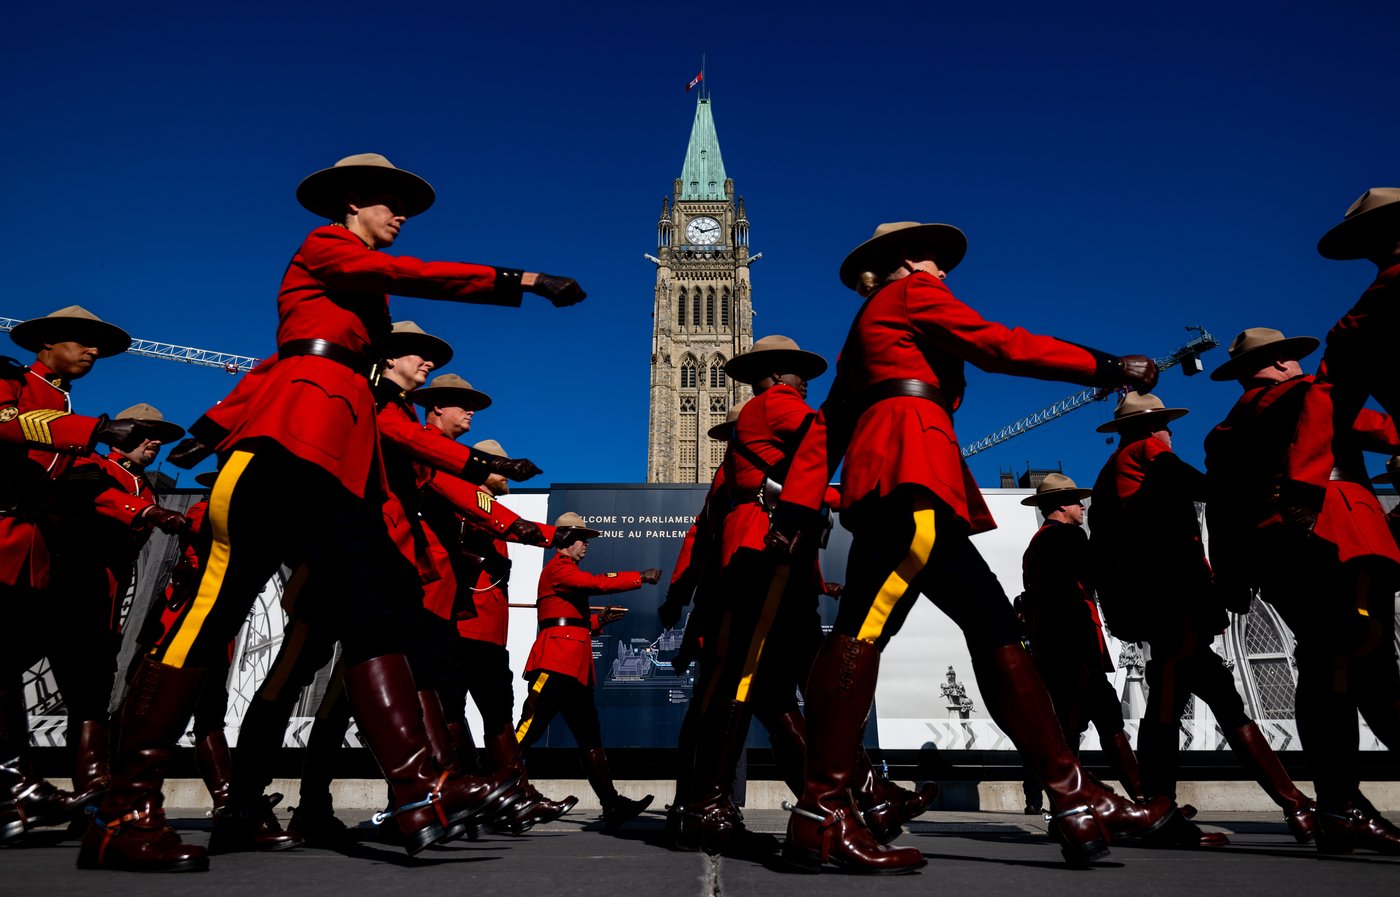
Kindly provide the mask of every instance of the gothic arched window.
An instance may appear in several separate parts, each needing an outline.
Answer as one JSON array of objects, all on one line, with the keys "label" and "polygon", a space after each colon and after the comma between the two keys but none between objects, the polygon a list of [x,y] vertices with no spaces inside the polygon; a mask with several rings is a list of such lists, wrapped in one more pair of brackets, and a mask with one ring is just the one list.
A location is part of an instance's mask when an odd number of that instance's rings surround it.
[{"label": "gothic arched window", "polygon": [[728,289],[724,289],[722,293],[720,303],[720,326],[727,329],[730,325],[730,298]]},{"label": "gothic arched window", "polygon": [[713,288],[707,291],[706,308],[706,326],[712,329],[715,325],[716,302]]},{"label": "gothic arched window", "polygon": [[691,313],[691,325],[697,328],[701,326],[701,290],[697,287],[692,294]]},{"label": "gothic arched window", "polygon": [[681,374],[681,389],[695,388],[698,384],[697,373],[697,364],[693,357],[687,356],[682,362],[680,370]]},{"label": "gothic arched window", "polygon": [[687,299],[685,288],[680,288],[678,295],[678,301],[676,317],[676,324],[679,326],[685,326],[686,299]]},{"label": "gothic arched window", "polygon": [[722,356],[716,355],[711,362],[709,373],[709,386],[712,388],[721,388],[726,386],[726,373],[724,369],[725,360]]}]

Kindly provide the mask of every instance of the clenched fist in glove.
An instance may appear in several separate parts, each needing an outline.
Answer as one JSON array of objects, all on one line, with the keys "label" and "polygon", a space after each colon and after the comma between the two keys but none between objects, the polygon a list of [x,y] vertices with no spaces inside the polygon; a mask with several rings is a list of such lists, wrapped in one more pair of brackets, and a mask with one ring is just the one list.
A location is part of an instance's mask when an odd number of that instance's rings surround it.
[{"label": "clenched fist in glove", "polygon": [[537,524],[522,518],[513,522],[507,529],[505,534],[524,544],[540,546],[544,546],[546,542],[543,533]]},{"label": "clenched fist in glove", "polygon": [[1154,360],[1146,356],[1140,355],[1126,355],[1119,359],[1122,368],[1123,380],[1141,395],[1146,395],[1154,388],[1158,381],[1159,372]]},{"label": "clenched fist in glove", "polygon": [[99,423],[94,433],[94,440],[123,451],[134,448],[147,439],[155,439],[165,427],[164,422],[144,419],[127,418],[109,419],[105,417],[99,418]]},{"label": "clenched fist in glove", "polygon": [[547,299],[556,307],[567,307],[582,301],[587,295],[574,278],[538,273],[535,277],[534,283],[527,289]]},{"label": "clenched fist in glove", "polygon": [[153,505],[145,510],[142,515],[142,519],[148,524],[157,528],[168,534],[177,534],[183,532],[189,528],[190,522],[184,515],[157,505]]},{"label": "clenched fist in glove", "polygon": [[473,452],[462,471],[462,477],[470,483],[482,484],[490,474],[496,473],[514,481],[524,481],[544,472],[528,459],[512,459],[481,452]]},{"label": "clenched fist in glove", "polygon": [[661,570],[657,568],[650,568],[640,571],[640,577],[643,583],[648,584],[655,584],[659,583],[661,576]]},{"label": "clenched fist in glove", "polygon": [[192,468],[210,456],[214,452],[214,447],[208,445],[195,437],[188,437],[173,447],[167,456],[167,461],[177,467],[188,470]]}]

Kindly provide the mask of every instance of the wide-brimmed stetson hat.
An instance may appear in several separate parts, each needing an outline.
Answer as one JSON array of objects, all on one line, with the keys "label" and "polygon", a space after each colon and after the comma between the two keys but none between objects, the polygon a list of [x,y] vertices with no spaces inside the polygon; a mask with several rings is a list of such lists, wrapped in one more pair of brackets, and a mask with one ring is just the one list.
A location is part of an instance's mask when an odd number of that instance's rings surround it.
[{"label": "wide-brimmed stetson hat", "polygon": [[1057,473],[1051,473],[1046,475],[1038,486],[1035,494],[1022,500],[1021,505],[1043,507],[1056,507],[1081,501],[1092,495],[1092,489],[1078,487],[1070,477]]},{"label": "wide-brimmed stetson hat", "polygon": [[906,222],[880,223],[872,237],[852,250],[841,264],[839,275],[842,283],[853,290],[858,289],[860,274],[867,271],[882,275],[894,269],[909,249],[930,253],[944,272],[951,272],[960,262],[966,253],[967,241],[963,232],[955,226],[937,223]]},{"label": "wide-brimmed stetson hat", "polygon": [[196,483],[206,488],[212,489],[218,479],[219,471],[206,471],[198,474],[194,477]]},{"label": "wide-brimmed stetson hat", "polygon": [[409,218],[428,210],[435,200],[435,191],[423,178],[395,166],[379,153],[362,153],[343,158],[330,168],[320,170],[304,178],[297,189],[297,200],[307,209],[320,217],[334,220],[340,218],[345,211],[346,193],[355,193],[367,200],[380,191],[390,193],[403,203],[402,213]]},{"label": "wide-brimmed stetson hat", "polygon": [[1117,432],[1125,426],[1149,421],[1160,427],[1189,413],[1187,408],[1166,408],[1159,397],[1151,394],[1144,396],[1130,390],[1124,396],[1115,410],[1113,420],[1105,423],[1096,428],[1097,433]]},{"label": "wide-brimmed stetson hat", "polygon": [[492,405],[492,399],[485,393],[475,389],[467,380],[453,373],[445,373],[436,377],[425,386],[410,392],[409,397],[414,403],[426,408],[439,407],[459,407],[471,411],[481,410]]},{"label": "wide-brimmed stetson hat", "polygon": [[1400,480],[1397,476],[1400,472],[1400,454],[1387,459],[1385,466],[1385,472],[1378,475],[1372,478],[1371,482],[1376,483],[1395,483],[1400,482]]},{"label": "wide-brimmed stetson hat", "polygon": [[726,363],[724,370],[729,377],[742,383],[751,384],[771,373],[791,373],[809,381],[816,378],[827,370],[827,362],[818,354],[800,349],[796,342],[787,337],[779,335],[770,335],[757,340],[749,351],[737,355]]},{"label": "wide-brimmed stetson hat", "polygon": [[498,441],[493,439],[486,439],[475,444],[471,447],[474,452],[479,452],[500,457],[510,457]]},{"label": "wide-brimmed stetson hat", "polygon": [[734,429],[741,410],[748,400],[746,399],[732,405],[727,413],[725,421],[711,427],[708,431],[709,438],[717,440],[728,440]]},{"label": "wide-brimmed stetson hat", "polygon": [[586,540],[600,536],[602,532],[587,527],[586,522],[581,516],[574,512],[566,512],[557,518],[554,525],[558,529],[572,529],[574,534]]},{"label": "wide-brimmed stetson hat", "polygon": [[1237,335],[1229,347],[1229,358],[1210,374],[1211,380],[1222,381],[1236,379],[1243,375],[1248,375],[1277,359],[1298,360],[1304,358],[1318,348],[1320,341],[1313,337],[1285,337],[1282,332],[1268,328],[1248,328]]},{"label": "wide-brimmed stetson hat", "polygon": [[384,347],[387,358],[396,358],[408,355],[417,355],[433,363],[434,367],[441,368],[451,361],[454,354],[452,347],[445,340],[427,333],[413,321],[400,321],[395,323]]},{"label": "wide-brimmed stetson hat", "polygon": [[1336,260],[1352,260],[1372,257],[1377,251],[1393,248],[1400,239],[1400,187],[1370,188],[1350,206],[1341,222],[1325,233],[1318,243],[1318,252],[1325,258]]},{"label": "wide-brimmed stetson hat", "polygon": [[55,311],[44,317],[27,320],[15,326],[11,332],[11,338],[18,345],[37,354],[47,344],[74,340],[98,349],[98,357],[108,357],[126,352],[132,340],[126,331],[101,319],[81,306],[73,305]]},{"label": "wide-brimmed stetson hat", "polygon": [[185,429],[177,424],[166,420],[158,409],[146,403],[139,403],[117,413],[113,418],[120,419],[133,419],[152,422],[155,426],[150,430],[151,435],[146,438],[156,439],[163,443],[172,443],[185,435]]}]

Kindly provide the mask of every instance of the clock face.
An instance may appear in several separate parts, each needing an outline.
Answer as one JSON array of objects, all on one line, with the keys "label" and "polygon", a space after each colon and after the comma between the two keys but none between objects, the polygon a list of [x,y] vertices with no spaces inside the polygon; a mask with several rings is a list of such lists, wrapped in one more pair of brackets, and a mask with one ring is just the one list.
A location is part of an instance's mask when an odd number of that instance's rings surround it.
[{"label": "clock face", "polygon": [[690,220],[686,227],[685,233],[688,243],[703,245],[710,245],[718,242],[721,235],[721,223],[711,217],[698,217]]}]

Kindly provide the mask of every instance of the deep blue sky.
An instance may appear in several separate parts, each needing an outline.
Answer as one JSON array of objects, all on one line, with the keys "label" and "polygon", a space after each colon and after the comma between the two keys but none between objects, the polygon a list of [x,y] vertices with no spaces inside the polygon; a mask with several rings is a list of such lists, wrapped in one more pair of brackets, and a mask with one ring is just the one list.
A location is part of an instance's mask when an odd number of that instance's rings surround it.
[{"label": "deep blue sky", "polygon": [[[1321,336],[1371,278],[1366,264],[1323,261],[1315,241],[1367,186],[1399,184],[1396,46],[1400,15],[1394,2],[1331,2],[1301,17],[1276,4],[1055,4],[850,4],[840,10],[704,4],[518,4],[519,13],[452,5],[339,3],[310,11],[293,4],[242,4],[223,12],[182,4],[28,4],[9,13],[0,65],[8,85],[4,165],[10,176],[0,316],[31,317],[77,301],[140,337],[254,355],[273,351],[276,288],[289,257],[316,220],[293,200],[299,178],[353,152],[377,151],[427,178],[439,191],[436,207],[408,224],[393,251],[418,257],[495,263],[576,276],[592,294],[583,305],[558,311],[532,296],[521,311],[395,299],[394,311],[455,343],[454,369],[496,398],[470,438],[498,437],[512,453],[534,457],[552,482],[637,482],[645,476],[649,344],[656,214],[681,166],[695,103],[682,89],[704,53],[723,159],[751,215],[756,335],[779,332],[833,358],[858,302],[835,278],[840,259],[884,220],[955,222],[969,234],[969,256],[948,283],[985,316],[1121,353],[1163,354],[1187,339],[1183,324],[1205,324],[1224,343],[1247,325]],[[95,413],[146,400],[186,424],[233,385],[221,372],[133,357],[102,363],[75,391],[77,409]],[[1072,477],[1091,482],[1108,449],[1093,429],[1112,409],[1097,405],[973,459],[978,482],[994,487],[998,468],[1063,464]],[[957,427],[964,443],[1074,391],[1076,387],[972,373]],[[1238,388],[1170,373],[1159,392],[1194,412],[1175,426],[1178,452],[1198,464],[1204,432],[1225,413]],[[1205,356],[1208,369],[1225,360],[1223,347]]]}]

